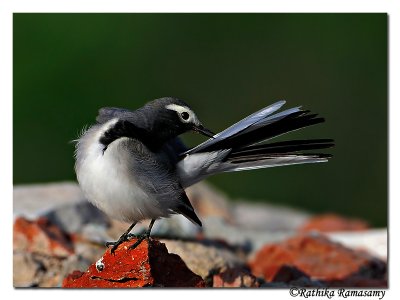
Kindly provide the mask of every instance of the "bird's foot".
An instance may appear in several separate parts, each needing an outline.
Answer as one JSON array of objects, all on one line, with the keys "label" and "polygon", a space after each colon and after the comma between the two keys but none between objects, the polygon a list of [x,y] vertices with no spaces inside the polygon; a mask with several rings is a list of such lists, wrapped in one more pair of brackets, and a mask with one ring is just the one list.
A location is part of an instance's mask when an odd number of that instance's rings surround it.
[{"label": "bird's foot", "polygon": [[150,237],[150,235],[146,233],[146,234],[141,235],[137,237],[137,241],[132,245],[128,248],[131,250],[132,250],[139,246],[144,239],[146,239],[148,241]]},{"label": "bird's foot", "polygon": [[119,245],[126,241],[128,241],[136,236],[135,234],[129,233],[130,234],[125,234],[120,237],[117,241],[111,242],[106,242],[105,245],[108,249],[111,245],[112,247],[110,251],[113,255],[116,249],[117,249]]}]

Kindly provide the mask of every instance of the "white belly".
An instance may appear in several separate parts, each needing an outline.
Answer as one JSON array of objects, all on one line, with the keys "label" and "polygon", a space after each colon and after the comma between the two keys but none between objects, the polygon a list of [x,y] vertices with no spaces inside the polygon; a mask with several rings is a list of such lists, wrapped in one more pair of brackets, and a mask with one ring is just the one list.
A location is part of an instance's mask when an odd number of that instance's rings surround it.
[{"label": "white belly", "polygon": [[121,151],[120,144],[126,138],[122,138],[110,144],[103,155],[102,146],[99,144],[94,144],[88,149],[84,160],[76,170],[78,180],[83,191],[88,200],[108,215],[113,218],[132,223],[138,221],[145,219],[154,219],[160,217],[165,217],[169,215],[168,210],[163,209],[159,206],[155,196],[150,194],[143,190],[135,180],[135,176],[131,173],[128,154],[126,151]]}]

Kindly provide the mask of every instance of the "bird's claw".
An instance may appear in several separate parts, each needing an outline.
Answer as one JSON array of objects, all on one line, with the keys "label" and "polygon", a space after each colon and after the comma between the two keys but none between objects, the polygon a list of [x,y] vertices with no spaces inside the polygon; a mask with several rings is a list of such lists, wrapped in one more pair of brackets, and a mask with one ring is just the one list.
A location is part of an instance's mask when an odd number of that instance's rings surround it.
[{"label": "bird's claw", "polygon": [[141,243],[144,239],[149,240],[150,236],[149,234],[146,234],[139,236],[137,240],[134,244],[129,247],[130,250],[133,250],[134,249],[141,244]]},{"label": "bird's claw", "polygon": [[114,241],[106,242],[105,245],[108,249],[111,245],[112,247],[110,251],[113,255],[116,249],[117,249],[119,245],[126,241],[128,241],[134,237],[136,237],[136,235],[131,233],[124,235],[120,237],[117,241]]}]

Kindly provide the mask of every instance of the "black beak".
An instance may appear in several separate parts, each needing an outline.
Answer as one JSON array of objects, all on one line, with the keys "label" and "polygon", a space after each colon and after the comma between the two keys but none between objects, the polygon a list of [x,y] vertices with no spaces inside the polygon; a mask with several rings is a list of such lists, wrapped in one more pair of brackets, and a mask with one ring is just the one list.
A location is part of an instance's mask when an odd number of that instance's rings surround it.
[{"label": "black beak", "polygon": [[202,125],[201,124],[199,125],[194,125],[192,128],[192,130],[201,134],[207,136],[211,138],[215,138],[214,137],[215,134],[213,132],[206,128]]}]

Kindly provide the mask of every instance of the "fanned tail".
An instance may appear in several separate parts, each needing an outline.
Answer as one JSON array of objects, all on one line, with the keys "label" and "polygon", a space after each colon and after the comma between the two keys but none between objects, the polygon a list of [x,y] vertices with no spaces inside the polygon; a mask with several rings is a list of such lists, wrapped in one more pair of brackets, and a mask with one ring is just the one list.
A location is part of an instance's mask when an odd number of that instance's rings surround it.
[{"label": "fanned tail", "polygon": [[186,187],[216,173],[238,171],[272,167],[297,164],[327,162],[331,154],[319,153],[308,153],[303,151],[327,149],[334,146],[334,141],[330,139],[295,140],[282,142],[268,143],[269,140],[286,133],[324,122],[324,118],[297,107],[289,109],[276,113],[286,101],[279,101],[247,117],[201,144],[182,153],[182,159],[178,166],[178,172],[181,178],[182,184]]}]

